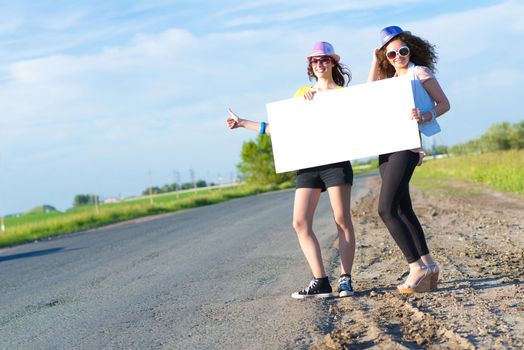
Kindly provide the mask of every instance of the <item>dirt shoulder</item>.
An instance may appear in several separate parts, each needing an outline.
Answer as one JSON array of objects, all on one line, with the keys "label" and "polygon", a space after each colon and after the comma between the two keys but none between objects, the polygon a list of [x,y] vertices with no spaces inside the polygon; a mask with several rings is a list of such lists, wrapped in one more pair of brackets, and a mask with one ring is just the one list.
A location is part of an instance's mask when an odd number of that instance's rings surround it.
[{"label": "dirt shoulder", "polygon": [[[357,253],[353,271],[354,287],[357,292],[356,297],[329,300],[329,333],[315,341],[313,348],[321,349],[378,348],[383,349],[430,348],[493,349],[524,348],[524,197],[496,192],[460,181],[451,181],[441,184],[439,191],[412,188],[413,205],[425,231],[432,254],[442,268],[441,281],[438,292],[402,296],[397,293],[395,287],[407,274],[407,263],[376,213],[379,185],[379,178],[372,179],[372,190],[351,210],[357,236]],[[330,275],[336,275],[338,257],[333,256]]]}]

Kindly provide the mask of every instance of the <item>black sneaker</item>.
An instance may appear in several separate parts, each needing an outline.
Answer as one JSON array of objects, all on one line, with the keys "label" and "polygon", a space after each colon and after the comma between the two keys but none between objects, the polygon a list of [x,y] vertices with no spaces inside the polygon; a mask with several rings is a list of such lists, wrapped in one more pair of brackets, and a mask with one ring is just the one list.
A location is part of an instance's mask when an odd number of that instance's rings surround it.
[{"label": "black sneaker", "polygon": [[327,277],[319,279],[314,278],[304,290],[292,293],[291,297],[296,299],[317,298],[328,298],[333,296],[332,289],[330,285]]},{"label": "black sneaker", "polygon": [[351,285],[351,276],[349,275],[344,275],[339,278],[339,287],[338,289],[339,293],[339,297],[345,297],[354,295],[354,293],[353,289]]}]

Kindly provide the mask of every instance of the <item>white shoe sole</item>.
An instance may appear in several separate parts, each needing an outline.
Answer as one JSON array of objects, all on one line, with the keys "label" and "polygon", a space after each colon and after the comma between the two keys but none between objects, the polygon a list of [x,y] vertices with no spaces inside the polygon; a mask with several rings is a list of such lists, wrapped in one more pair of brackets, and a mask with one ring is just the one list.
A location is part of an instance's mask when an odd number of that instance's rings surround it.
[{"label": "white shoe sole", "polygon": [[342,291],[343,292],[339,292],[338,296],[340,297],[344,297],[353,296],[354,294],[354,292]]},{"label": "white shoe sole", "polygon": [[295,293],[292,293],[291,297],[295,299],[299,299],[318,298],[331,298],[333,297],[333,293],[323,293],[306,295],[302,295],[297,292],[293,292]]}]

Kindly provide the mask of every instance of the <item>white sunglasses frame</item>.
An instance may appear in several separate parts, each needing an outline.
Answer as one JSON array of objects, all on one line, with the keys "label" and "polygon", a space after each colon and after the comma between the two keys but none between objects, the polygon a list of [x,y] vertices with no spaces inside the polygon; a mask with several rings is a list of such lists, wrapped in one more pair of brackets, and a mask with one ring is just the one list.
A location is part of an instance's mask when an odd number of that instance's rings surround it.
[{"label": "white sunglasses frame", "polygon": [[[397,56],[402,57],[407,57],[410,53],[410,48],[407,46],[403,46],[396,50],[390,50],[385,53],[386,57],[387,58],[393,60],[391,59],[395,59]],[[403,49],[407,49],[408,51],[409,52],[405,55],[401,55],[399,51]],[[391,53],[394,52],[395,54],[396,55],[392,58],[389,58],[388,55],[390,53]]]}]

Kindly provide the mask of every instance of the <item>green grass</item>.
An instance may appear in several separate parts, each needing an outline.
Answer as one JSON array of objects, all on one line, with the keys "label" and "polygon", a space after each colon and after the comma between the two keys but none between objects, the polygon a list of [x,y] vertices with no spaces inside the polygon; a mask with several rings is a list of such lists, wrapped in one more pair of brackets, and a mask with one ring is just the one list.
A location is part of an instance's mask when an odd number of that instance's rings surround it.
[{"label": "green grass", "polygon": [[[213,187],[154,195],[152,204],[150,196],[145,196],[115,203],[99,205],[98,213],[93,206],[85,206],[73,208],[63,213],[58,211],[48,212],[29,213],[16,217],[10,217],[4,218],[6,230],[0,233],[0,247],[3,247],[84,230],[123,221],[146,216],[177,211],[217,203],[228,200],[270,191],[293,187],[295,183],[286,183],[278,186],[274,185],[260,186],[241,185],[229,187]],[[376,161],[372,164],[367,164],[355,170],[355,174],[377,171]]]},{"label": "green grass", "polygon": [[[0,232],[0,247],[7,246],[88,229],[126,220],[213,204],[232,199],[280,189],[293,187],[292,182],[278,186],[255,186],[241,185],[232,187],[220,188],[216,187],[182,192],[157,195],[153,197],[153,205],[147,196],[133,200],[110,204],[101,205],[98,212],[91,206],[75,208],[64,213],[59,212],[26,214],[19,217],[5,218],[6,232]],[[485,185],[498,190],[524,194],[524,150],[508,151],[448,158],[426,161],[423,166],[417,168],[413,177],[414,184],[422,188],[437,190],[446,188],[443,184],[450,178],[462,179]],[[446,194],[469,194],[476,193],[477,189],[451,189],[447,187]],[[376,171],[377,167],[373,165],[354,172],[357,174],[363,172]]]},{"label": "green grass", "polygon": [[371,173],[380,171],[379,170],[378,159],[378,157],[374,157],[365,161],[357,160],[352,161],[352,168],[354,176]]},{"label": "green grass", "polygon": [[[440,184],[451,178],[460,179],[488,186],[493,189],[520,194],[524,194],[524,150],[511,150],[475,155],[470,155],[433,160],[424,162],[422,166],[416,169],[413,179],[414,184],[422,188],[431,189],[438,189]],[[478,190],[467,189],[473,193]],[[456,190],[460,193],[464,194],[462,190]]]},{"label": "green grass", "polygon": [[58,211],[43,213],[29,213],[15,217],[8,217],[4,218],[5,225],[9,227],[21,225],[44,220],[54,217],[63,215],[64,214]]},{"label": "green grass", "polygon": [[242,185],[227,187],[217,187],[175,193],[164,194],[153,196],[153,204],[149,197],[143,197],[133,200],[110,204],[100,205],[97,212],[93,206],[86,206],[72,209],[64,213],[57,212],[47,213],[28,214],[17,217],[5,218],[6,231],[0,233],[0,247],[8,246],[50,237],[84,230],[131,219],[152,215],[177,211],[217,203],[236,198],[287,188],[293,187],[292,182],[280,185],[270,185],[264,186]]}]

